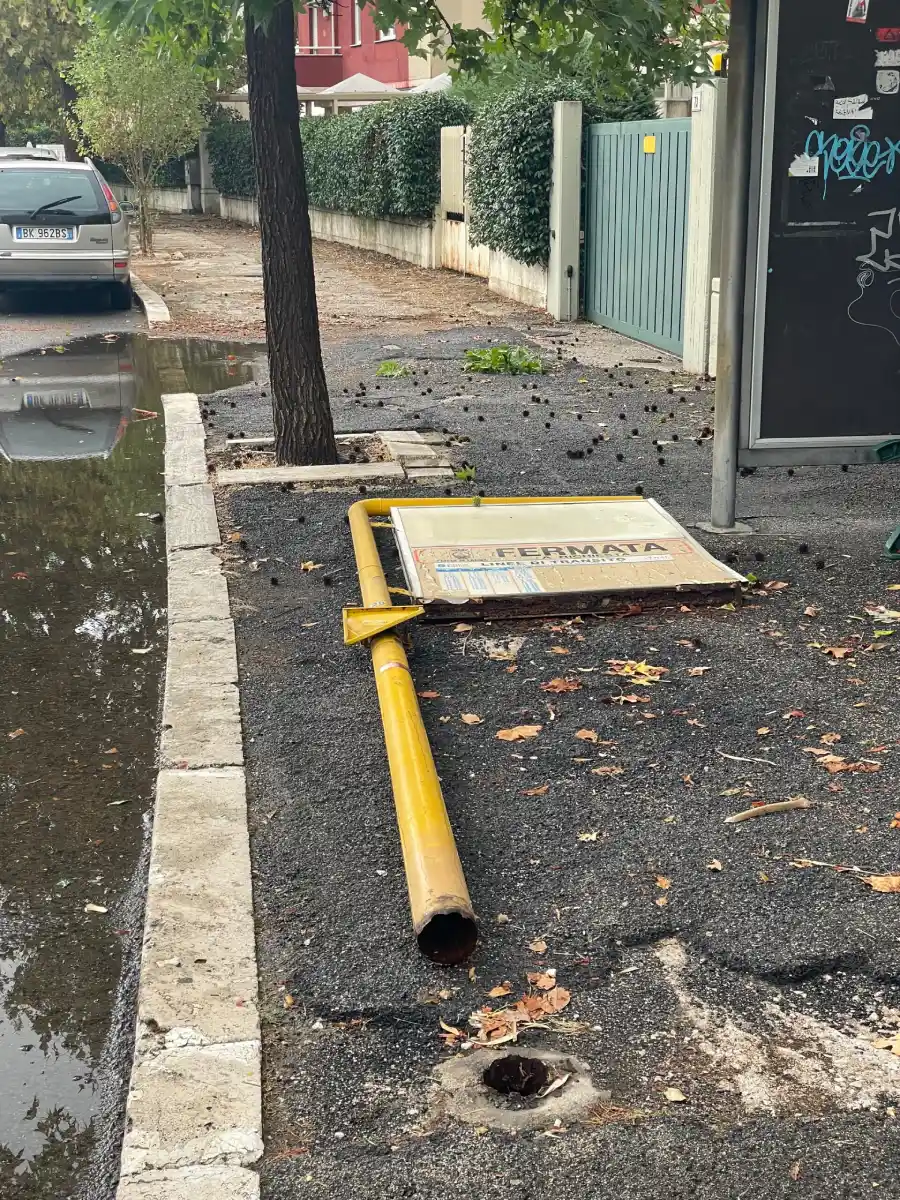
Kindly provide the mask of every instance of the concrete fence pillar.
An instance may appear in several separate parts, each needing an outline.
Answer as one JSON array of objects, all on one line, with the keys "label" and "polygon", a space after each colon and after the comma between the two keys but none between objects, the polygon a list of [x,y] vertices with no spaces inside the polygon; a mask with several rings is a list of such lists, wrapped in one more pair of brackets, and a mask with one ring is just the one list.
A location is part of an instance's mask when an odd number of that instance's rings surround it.
[{"label": "concrete fence pillar", "polygon": [[710,359],[712,280],[718,276],[723,198],[719,184],[721,173],[719,168],[724,150],[726,79],[716,79],[694,88],[692,101],[690,183],[685,274],[683,362],[685,371],[701,374],[707,371]]},{"label": "concrete fence pillar", "polygon": [[550,254],[548,272],[547,310],[556,320],[573,321],[578,320],[580,285],[581,169],[582,123],[582,104],[577,101],[559,101],[554,104],[554,131],[550,215]]},{"label": "concrete fence pillar", "polygon": [[212,168],[207,144],[208,130],[200,133],[199,142],[200,201],[201,211],[205,214],[220,216],[220,195],[213,183]]}]

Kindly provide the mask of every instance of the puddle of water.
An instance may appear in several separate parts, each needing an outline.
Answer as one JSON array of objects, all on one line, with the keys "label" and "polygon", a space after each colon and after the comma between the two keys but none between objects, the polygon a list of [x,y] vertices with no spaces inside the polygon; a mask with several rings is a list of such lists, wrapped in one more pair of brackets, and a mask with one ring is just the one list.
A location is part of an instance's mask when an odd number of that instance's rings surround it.
[{"label": "puddle of water", "polygon": [[[173,344],[124,335],[69,344],[63,352],[32,353],[0,364],[0,655],[5,666],[0,689],[0,1155],[0,1195],[6,1200],[53,1200],[80,1195],[89,1174],[91,1195],[96,1195],[98,1133],[107,1144],[104,1172],[113,1186],[119,1138],[106,1136],[120,1122],[129,1067],[134,995],[121,981],[140,948],[146,816],[152,805],[161,682],[166,652],[164,527],[158,518],[163,505],[163,423],[158,396],[170,389],[207,391],[251,379],[247,348],[204,342]],[[107,913],[85,912],[86,903],[105,907]]]}]

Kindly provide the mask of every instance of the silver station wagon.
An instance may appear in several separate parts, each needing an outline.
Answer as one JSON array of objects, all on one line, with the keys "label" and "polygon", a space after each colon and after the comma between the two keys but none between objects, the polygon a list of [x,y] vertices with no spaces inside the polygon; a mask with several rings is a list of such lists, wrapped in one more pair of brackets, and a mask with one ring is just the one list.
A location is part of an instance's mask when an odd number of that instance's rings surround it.
[{"label": "silver station wagon", "polygon": [[0,290],[24,289],[104,287],[114,308],[127,311],[132,305],[132,294],[129,259],[128,219],[109,187],[91,162],[62,162],[49,148],[0,149]]}]

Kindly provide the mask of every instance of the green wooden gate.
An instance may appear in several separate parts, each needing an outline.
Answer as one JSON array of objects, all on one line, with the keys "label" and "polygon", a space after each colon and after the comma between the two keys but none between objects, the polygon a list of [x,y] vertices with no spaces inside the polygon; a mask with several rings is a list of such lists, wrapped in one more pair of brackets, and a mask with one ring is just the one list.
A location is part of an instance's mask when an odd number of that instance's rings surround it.
[{"label": "green wooden gate", "polygon": [[585,260],[585,313],[589,320],[679,355],[683,347],[683,300],[688,207],[691,122],[689,118],[588,125],[586,133]]}]

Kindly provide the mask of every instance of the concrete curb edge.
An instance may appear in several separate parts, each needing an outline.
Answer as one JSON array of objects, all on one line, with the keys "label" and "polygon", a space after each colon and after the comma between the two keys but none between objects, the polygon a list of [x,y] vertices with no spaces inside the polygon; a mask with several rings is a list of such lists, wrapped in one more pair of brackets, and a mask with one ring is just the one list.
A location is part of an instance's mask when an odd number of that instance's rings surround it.
[{"label": "concrete curb edge", "polygon": [[144,311],[150,330],[156,324],[171,323],[171,315],[167,306],[161,296],[151,288],[132,271],[131,278],[132,288],[140,306]]},{"label": "concrete curb edge", "polygon": [[220,538],[210,483],[198,480],[197,463],[205,448],[196,394],[180,393],[161,396],[166,422],[165,465],[167,487],[168,647],[162,727],[137,1005],[136,1039],[127,1104],[117,1200],[249,1200],[259,1200],[259,1176],[249,1167],[262,1156],[261,1051],[251,872],[235,637],[220,560],[215,553]]}]

